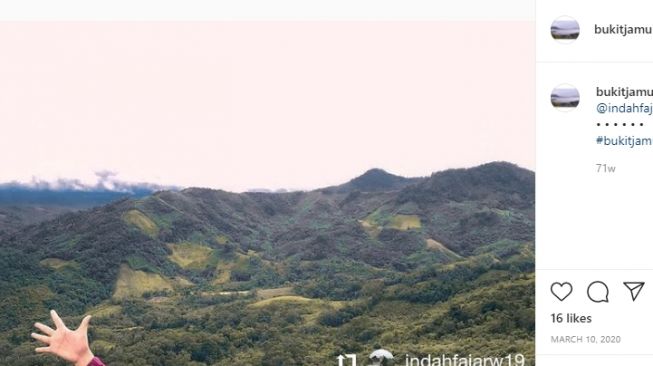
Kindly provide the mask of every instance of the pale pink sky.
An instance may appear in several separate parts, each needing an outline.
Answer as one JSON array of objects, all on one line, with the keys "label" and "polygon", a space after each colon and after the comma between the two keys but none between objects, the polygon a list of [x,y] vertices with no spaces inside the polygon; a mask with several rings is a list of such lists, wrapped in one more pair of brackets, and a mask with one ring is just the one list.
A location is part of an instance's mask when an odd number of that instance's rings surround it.
[{"label": "pale pink sky", "polygon": [[0,23],[0,181],[69,178],[92,181],[95,171],[112,170],[122,179],[185,186],[204,186],[238,191],[250,188],[314,188],[343,182],[374,166],[405,176],[423,176],[446,168],[471,166],[501,159],[534,169],[534,67],[533,22],[367,22],[346,22],[82,23]]}]

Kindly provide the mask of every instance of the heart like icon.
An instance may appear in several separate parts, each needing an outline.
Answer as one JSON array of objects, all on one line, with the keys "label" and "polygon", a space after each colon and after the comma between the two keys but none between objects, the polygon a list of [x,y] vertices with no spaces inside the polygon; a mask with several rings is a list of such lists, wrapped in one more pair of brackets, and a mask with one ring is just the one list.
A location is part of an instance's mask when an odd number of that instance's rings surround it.
[{"label": "heart like icon", "polygon": [[559,283],[561,282],[554,282],[551,286],[551,291],[554,296],[561,302],[565,300],[573,291],[573,286],[568,282]]}]

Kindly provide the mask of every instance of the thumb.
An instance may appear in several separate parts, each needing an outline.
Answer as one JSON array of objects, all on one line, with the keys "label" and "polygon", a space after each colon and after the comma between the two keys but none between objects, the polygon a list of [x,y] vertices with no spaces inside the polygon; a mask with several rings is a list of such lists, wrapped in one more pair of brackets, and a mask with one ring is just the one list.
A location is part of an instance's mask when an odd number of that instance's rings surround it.
[{"label": "thumb", "polygon": [[89,323],[92,317],[89,315],[87,315],[87,316],[83,318],[78,329],[79,330],[81,330],[85,332],[88,330]]}]

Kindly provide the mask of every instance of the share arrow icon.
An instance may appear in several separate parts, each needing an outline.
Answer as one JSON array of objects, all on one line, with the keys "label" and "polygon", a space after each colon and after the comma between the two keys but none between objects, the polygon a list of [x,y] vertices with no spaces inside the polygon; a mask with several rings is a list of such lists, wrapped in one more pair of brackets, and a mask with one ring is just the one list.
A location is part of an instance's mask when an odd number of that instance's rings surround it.
[{"label": "share arrow icon", "polygon": [[624,282],[623,284],[628,288],[631,294],[631,297],[633,301],[634,302],[637,298],[641,292],[645,283],[646,282]]}]

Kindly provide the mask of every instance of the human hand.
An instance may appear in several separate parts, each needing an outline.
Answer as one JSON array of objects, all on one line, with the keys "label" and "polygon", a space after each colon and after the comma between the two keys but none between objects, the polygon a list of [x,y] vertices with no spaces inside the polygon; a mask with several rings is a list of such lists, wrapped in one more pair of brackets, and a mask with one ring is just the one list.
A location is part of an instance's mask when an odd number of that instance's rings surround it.
[{"label": "human hand", "polygon": [[73,363],[77,366],[86,366],[90,363],[94,356],[89,347],[88,342],[87,331],[91,316],[84,317],[77,329],[73,331],[67,328],[62,320],[53,309],[50,313],[56,329],[53,329],[46,325],[38,322],[33,325],[45,335],[34,333],[31,334],[32,337],[48,345],[45,347],[39,347],[34,350],[38,353],[51,353],[65,360]]}]

